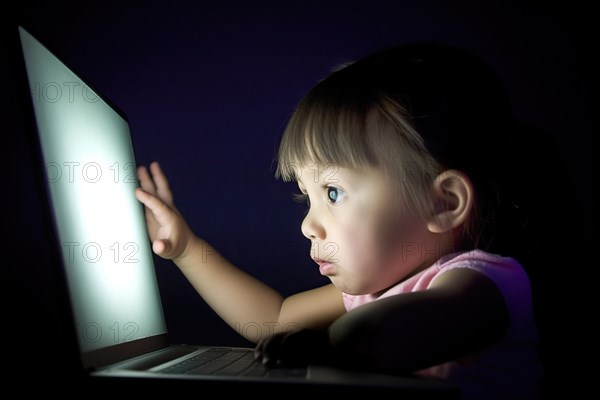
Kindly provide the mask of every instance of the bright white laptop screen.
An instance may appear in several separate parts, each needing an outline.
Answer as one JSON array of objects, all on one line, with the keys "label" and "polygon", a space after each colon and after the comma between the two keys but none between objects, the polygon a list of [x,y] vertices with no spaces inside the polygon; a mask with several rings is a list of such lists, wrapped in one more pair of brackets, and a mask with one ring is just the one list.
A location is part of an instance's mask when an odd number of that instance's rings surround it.
[{"label": "bright white laptop screen", "polygon": [[147,236],[142,207],[133,194],[137,184],[136,169],[128,122],[58,59],[26,31],[19,29],[51,202],[71,299],[79,344],[83,353],[167,332],[162,311],[150,246]]}]

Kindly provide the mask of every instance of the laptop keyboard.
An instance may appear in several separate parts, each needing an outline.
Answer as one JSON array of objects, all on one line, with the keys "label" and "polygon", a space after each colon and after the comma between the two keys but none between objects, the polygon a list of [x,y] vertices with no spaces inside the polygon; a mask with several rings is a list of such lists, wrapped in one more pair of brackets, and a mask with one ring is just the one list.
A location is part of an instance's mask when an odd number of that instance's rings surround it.
[{"label": "laptop keyboard", "polygon": [[225,348],[215,347],[160,371],[160,373],[179,374],[207,374],[237,376],[252,376],[256,377],[265,376],[268,370],[262,364],[255,361],[253,349]]}]

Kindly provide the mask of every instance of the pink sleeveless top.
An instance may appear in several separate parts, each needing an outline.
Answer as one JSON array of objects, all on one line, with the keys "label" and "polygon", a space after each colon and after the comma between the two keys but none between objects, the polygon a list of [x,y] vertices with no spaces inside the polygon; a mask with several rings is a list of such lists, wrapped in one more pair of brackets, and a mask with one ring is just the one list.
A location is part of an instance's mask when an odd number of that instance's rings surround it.
[{"label": "pink sleeveless top", "polygon": [[449,254],[441,258],[428,268],[397,284],[379,296],[342,294],[346,309],[350,311],[362,305],[387,297],[405,293],[427,290],[435,280],[445,272],[457,268],[469,268],[484,274],[496,284],[504,298],[509,313],[509,326],[503,339],[492,346],[473,355],[441,364],[416,372],[420,376],[443,378],[459,384],[463,399],[530,399],[538,397],[538,386],[542,371],[541,362],[538,356],[538,346],[539,336],[533,317],[531,289],[529,279],[524,269],[516,260],[478,250]]}]

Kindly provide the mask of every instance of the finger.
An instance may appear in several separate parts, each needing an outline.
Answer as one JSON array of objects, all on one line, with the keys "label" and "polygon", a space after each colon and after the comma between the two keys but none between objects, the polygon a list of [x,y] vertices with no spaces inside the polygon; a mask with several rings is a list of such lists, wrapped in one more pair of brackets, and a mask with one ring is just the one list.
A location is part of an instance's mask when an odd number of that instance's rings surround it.
[{"label": "finger", "polygon": [[261,362],[263,354],[262,347],[262,341],[261,341],[255,346],[254,351],[254,359]]},{"label": "finger", "polygon": [[267,341],[271,338],[262,338],[257,344],[254,349],[254,355],[256,360],[262,360],[265,353],[265,348]]},{"label": "finger", "polygon": [[151,176],[146,167],[142,166],[140,166],[137,170],[138,178],[140,182],[140,186],[141,186],[143,190],[149,193],[154,194],[156,193],[156,189],[153,181]]},{"label": "finger", "polygon": [[168,241],[164,240],[156,239],[152,244],[152,249],[154,253],[160,256],[167,256],[170,248],[169,243]]},{"label": "finger", "polygon": [[276,334],[265,339],[261,342],[259,347],[260,357],[259,357],[262,362],[262,364],[268,367],[273,367],[279,365],[281,361],[280,356],[280,345],[283,338],[283,334]]},{"label": "finger", "polygon": [[152,212],[157,222],[161,225],[165,225],[169,223],[169,215],[172,211],[162,200],[155,196],[151,194],[146,192],[140,188],[136,188],[135,193],[136,198],[148,209]]},{"label": "finger", "polygon": [[173,203],[173,199],[169,184],[165,174],[160,167],[159,163],[155,161],[150,164],[150,170],[156,188],[156,192],[158,196],[166,202],[171,205]]}]

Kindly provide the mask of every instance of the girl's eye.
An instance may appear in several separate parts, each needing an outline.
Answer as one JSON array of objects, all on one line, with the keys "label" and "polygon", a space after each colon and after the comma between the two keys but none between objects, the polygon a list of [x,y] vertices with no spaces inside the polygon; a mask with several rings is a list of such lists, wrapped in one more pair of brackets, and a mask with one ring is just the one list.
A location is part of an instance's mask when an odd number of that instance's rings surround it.
[{"label": "girl's eye", "polygon": [[328,186],[327,189],[327,193],[328,201],[333,204],[339,204],[345,196],[345,192],[341,189],[332,186]]}]

